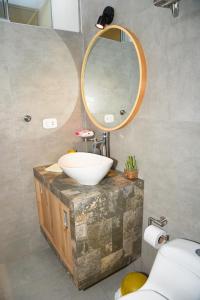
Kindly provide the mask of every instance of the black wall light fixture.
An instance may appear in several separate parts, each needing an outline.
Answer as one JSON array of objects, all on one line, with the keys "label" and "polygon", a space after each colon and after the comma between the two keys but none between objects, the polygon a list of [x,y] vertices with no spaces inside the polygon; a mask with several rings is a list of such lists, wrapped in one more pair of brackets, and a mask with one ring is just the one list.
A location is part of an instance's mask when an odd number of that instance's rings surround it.
[{"label": "black wall light fixture", "polygon": [[178,17],[179,13],[179,4],[181,0],[154,0],[154,5],[158,7],[170,8],[172,12],[172,14],[174,17]]},{"label": "black wall light fixture", "polygon": [[111,24],[113,20],[114,16],[114,8],[110,6],[108,6],[104,9],[103,13],[98,19],[96,26],[99,29],[104,29],[105,26]]}]

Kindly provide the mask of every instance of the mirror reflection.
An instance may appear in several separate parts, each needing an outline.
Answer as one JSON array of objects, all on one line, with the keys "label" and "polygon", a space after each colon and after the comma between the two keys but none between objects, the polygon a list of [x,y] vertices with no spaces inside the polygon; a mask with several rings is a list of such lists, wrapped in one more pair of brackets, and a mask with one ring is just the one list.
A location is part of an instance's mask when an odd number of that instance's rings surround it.
[{"label": "mirror reflection", "polygon": [[110,29],[102,33],[95,41],[89,53],[85,68],[83,89],[85,104],[89,112],[95,120],[101,126],[108,128],[112,128],[117,126],[127,119],[134,107],[138,92],[140,80],[140,71],[138,58],[136,50],[130,35],[118,28],[110,28]]},{"label": "mirror reflection", "polygon": [[28,0],[0,0],[0,17],[8,19],[12,22],[46,27],[52,27],[51,6],[51,0],[32,0],[26,1]]}]

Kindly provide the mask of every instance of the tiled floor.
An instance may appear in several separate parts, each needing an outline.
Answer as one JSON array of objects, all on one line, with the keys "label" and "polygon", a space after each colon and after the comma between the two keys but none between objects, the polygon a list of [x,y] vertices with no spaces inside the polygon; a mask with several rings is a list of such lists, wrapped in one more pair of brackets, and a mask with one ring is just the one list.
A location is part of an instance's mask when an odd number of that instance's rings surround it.
[{"label": "tiled floor", "polygon": [[46,249],[28,256],[24,257],[16,262],[5,265],[0,265],[0,300],[68,300],[113,300],[115,291],[116,291],[123,276],[134,269],[135,265],[133,264],[113,275],[90,288],[85,291],[79,291],[75,286],[63,266],[50,248]]}]

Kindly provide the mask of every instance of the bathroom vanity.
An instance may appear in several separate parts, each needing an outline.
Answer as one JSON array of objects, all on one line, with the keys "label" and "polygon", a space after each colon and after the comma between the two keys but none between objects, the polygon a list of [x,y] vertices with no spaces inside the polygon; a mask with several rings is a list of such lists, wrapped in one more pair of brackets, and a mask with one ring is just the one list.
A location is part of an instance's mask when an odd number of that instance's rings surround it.
[{"label": "bathroom vanity", "polygon": [[112,171],[97,186],[86,186],[78,184],[75,180],[62,173],[54,173],[45,171],[45,166],[34,168],[36,195],[40,227],[42,232],[59,257],[70,273],[76,285],[80,289],[84,289],[90,286],[127,265],[139,257],[141,253],[142,227],[143,201],[143,195],[144,185],[142,180],[138,179],[134,181],[127,180],[120,171]]},{"label": "bathroom vanity", "polygon": [[[123,174],[117,171],[111,171],[98,185],[82,185],[73,179],[64,174],[47,172],[45,166],[34,168],[37,202],[40,226],[43,233],[73,277],[75,283],[79,289],[85,289],[127,265],[139,257],[141,253],[143,202],[143,196],[144,186],[143,181],[139,179],[132,181],[124,178]],[[81,74],[81,90],[84,107],[92,123],[99,129],[104,132],[104,138],[99,141],[95,139],[94,145],[103,144],[107,150],[107,156],[109,156],[109,132],[120,129],[133,120],[141,105],[146,85],[146,61],[142,46],[135,34],[118,25],[110,25],[96,34],[90,42],[84,57]],[[88,172],[84,173],[82,166],[77,177],[77,170],[70,170],[71,166],[63,168],[66,173],[83,184],[91,184],[94,174],[99,175],[102,163],[95,160],[96,164],[92,161],[93,168],[91,172],[90,181],[85,182]],[[74,153],[72,157],[68,156],[72,161]]]}]

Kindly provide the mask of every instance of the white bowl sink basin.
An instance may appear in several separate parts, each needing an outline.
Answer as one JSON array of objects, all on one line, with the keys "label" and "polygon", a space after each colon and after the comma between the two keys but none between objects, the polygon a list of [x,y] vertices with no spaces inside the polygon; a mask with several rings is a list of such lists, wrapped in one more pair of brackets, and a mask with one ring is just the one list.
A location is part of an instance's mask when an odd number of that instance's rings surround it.
[{"label": "white bowl sink basin", "polygon": [[64,173],[76,180],[79,183],[83,185],[95,185],[99,183],[105,176],[108,172],[112,166],[113,162],[113,160],[107,157],[95,154],[81,152],[77,152],[75,153],[67,154],[63,156],[58,160],[58,164],[60,168],[64,171]]}]

